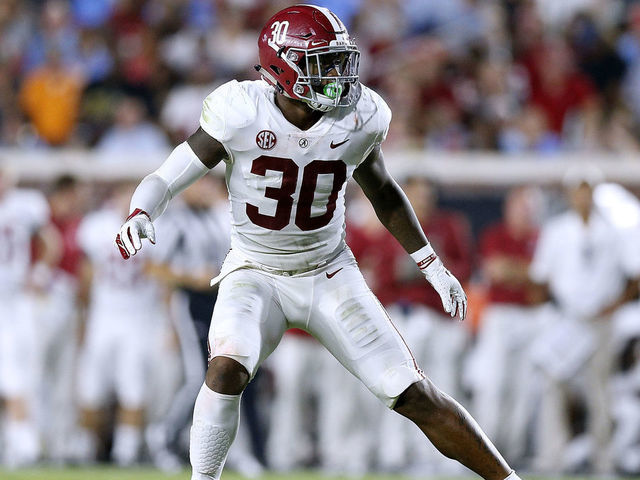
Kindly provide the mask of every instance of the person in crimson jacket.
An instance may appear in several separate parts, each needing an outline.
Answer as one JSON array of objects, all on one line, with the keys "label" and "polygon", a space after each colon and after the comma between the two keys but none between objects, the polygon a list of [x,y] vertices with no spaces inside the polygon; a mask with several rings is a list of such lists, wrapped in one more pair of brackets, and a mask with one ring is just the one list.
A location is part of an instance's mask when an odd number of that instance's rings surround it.
[{"label": "person in crimson jacket", "polygon": [[[73,386],[78,346],[79,325],[78,308],[78,281],[83,253],[77,241],[77,231],[86,209],[85,186],[72,176],[62,175],[54,181],[47,198],[51,214],[50,223],[59,236],[61,252],[58,261],[40,276],[41,282],[37,291],[32,297],[38,334],[36,381],[38,402],[41,418],[46,419],[40,425],[44,450],[51,461],[65,461],[69,454],[69,442],[75,423],[76,412]],[[37,254],[41,245],[36,243],[35,247]]]},{"label": "person in crimson jacket", "polygon": [[500,443],[513,461],[521,460],[526,446],[526,427],[531,418],[532,380],[529,347],[532,339],[539,333],[541,316],[536,308],[531,307],[532,300],[528,270],[537,241],[540,198],[538,191],[529,187],[518,187],[509,191],[505,199],[502,220],[484,230],[480,235],[481,270],[487,286],[488,305],[483,314],[477,343],[469,363],[469,381],[473,393],[474,409],[482,424]]}]

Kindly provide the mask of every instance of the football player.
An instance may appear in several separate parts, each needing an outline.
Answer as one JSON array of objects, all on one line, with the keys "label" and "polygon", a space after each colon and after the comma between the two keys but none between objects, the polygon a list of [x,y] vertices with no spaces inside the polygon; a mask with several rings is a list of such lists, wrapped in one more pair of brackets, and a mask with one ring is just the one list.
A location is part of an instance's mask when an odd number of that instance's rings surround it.
[{"label": "football player", "polygon": [[[4,405],[5,419],[0,438],[1,447],[0,462],[11,468],[29,465],[37,461],[41,453],[36,409],[37,403],[33,399],[36,390],[38,333],[32,298],[35,294],[40,295],[51,280],[51,268],[59,261],[61,248],[59,234],[50,226],[50,210],[45,197],[36,190],[15,187],[13,177],[0,159],[0,405]],[[34,258],[32,244],[35,240],[40,258]]]},{"label": "football player", "polygon": [[81,298],[86,315],[83,338],[79,359],[78,380],[79,428],[72,448],[75,461],[88,462],[95,461],[99,447],[99,438],[103,423],[105,410],[113,393],[118,403],[117,422],[113,436],[112,457],[119,466],[129,466],[137,462],[142,445],[145,410],[148,406],[147,392],[149,385],[153,347],[158,331],[166,325],[166,315],[161,286],[146,273],[147,266],[157,252],[152,250],[144,252],[132,261],[126,263],[112,248],[104,248],[104,240],[110,245],[111,239],[105,233],[117,228],[121,217],[126,210],[131,189],[128,183],[115,186],[111,195],[100,209],[89,213],[78,227],[79,244],[85,256],[81,268]]},{"label": "football player", "polygon": [[427,380],[379,302],[368,288],[344,239],[344,192],[347,179],[353,177],[371,201],[381,222],[392,232],[440,296],[446,313],[465,319],[467,298],[458,281],[448,272],[428,242],[404,194],[386,170],[380,146],[386,136],[392,113],[380,96],[358,82],[359,50],[343,24],[330,10],[310,5],[297,5],[283,9],[270,18],[258,37],[260,81],[228,82],[211,93],[204,102],[199,129],[172,152],[161,168],[144,178],[132,196],[130,213],[115,241],[124,258],[132,257],[142,246],[143,237],[155,242],[153,222],[164,211],[170,199],[222,161],[226,163],[226,178],[232,209],[231,249],[219,275],[211,283],[220,283],[209,338],[211,350],[208,369],[194,409],[190,454],[194,480],[219,479],[238,425],[240,396],[264,359],[274,350],[286,329],[296,326],[312,334],[384,404],[416,423],[442,453],[456,459],[486,479],[499,480],[518,478],[463,407]]}]

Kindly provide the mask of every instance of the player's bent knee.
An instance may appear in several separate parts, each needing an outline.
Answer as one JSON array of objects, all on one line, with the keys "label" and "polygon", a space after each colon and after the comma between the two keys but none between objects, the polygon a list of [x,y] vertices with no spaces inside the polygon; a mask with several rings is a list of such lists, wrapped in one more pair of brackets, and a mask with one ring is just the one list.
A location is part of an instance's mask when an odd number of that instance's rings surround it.
[{"label": "player's bent knee", "polygon": [[241,393],[249,382],[250,376],[245,367],[235,360],[224,356],[217,356],[212,359],[207,370],[205,380],[206,385],[212,390],[218,393],[232,395],[237,395]]},{"label": "player's bent knee", "polygon": [[428,378],[424,380],[410,385],[398,398],[394,410],[404,416],[414,421],[418,421],[423,422],[436,419],[439,413],[442,409],[447,408],[449,401],[449,397],[435,386]]}]

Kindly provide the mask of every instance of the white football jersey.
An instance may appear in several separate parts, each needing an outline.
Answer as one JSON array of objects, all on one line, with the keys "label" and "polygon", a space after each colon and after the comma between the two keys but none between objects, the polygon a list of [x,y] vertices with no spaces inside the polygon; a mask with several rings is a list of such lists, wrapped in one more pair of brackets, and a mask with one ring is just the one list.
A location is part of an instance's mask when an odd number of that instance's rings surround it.
[{"label": "white football jersey", "polygon": [[231,81],[219,87],[204,100],[200,124],[207,133],[224,145],[229,157],[226,161],[226,178],[232,214],[231,247],[240,251],[250,260],[274,268],[286,270],[307,269],[330,259],[344,247],[344,195],[346,183],[355,169],[386,136],[392,114],[382,97],[363,85],[361,98],[349,108],[337,108],[325,114],[309,130],[301,130],[287,121],[275,103],[275,90],[262,80],[241,82]]},{"label": "white football jersey", "polygon": [[49,221],[50,211],[45,197],[37,190],[13,189],[0,198],[0,293],[11,294],[21,289],[25,284],[31,261],[31,239],[34,234]]},{"label": "white football jersey", "polygon": [[121,213],[108,207],[89,214],[83,219],[78,229],[77,236],[79,244],[92,266],[93,274],[91,289],[91,308],[92,312],[118,310],[133,314],[138,311],[145,314],[157,307],[159,300],[159,292],[157,284],[144,272],[145,263],[150,259],[155,249],[142,249],[128,260],[124,260],[117,249],[113,247],[113,232],[119,230],[122,222]]}]

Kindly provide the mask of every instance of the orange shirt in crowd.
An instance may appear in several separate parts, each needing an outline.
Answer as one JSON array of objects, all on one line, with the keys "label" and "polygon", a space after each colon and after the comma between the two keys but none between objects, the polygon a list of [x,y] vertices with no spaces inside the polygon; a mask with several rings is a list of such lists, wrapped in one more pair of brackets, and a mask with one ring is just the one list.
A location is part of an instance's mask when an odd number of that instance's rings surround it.
[{"label": "orange shirt in crowd", "polygon": [[78,76],[62,69],[55,69],[44,67],[34,71],[25,79],[20,94],[20,98],[23,109],[41,137],[49,143],[55,145],[62,144],[68,140],[72,133],[77,120],[82,90],[82,82]]}]

